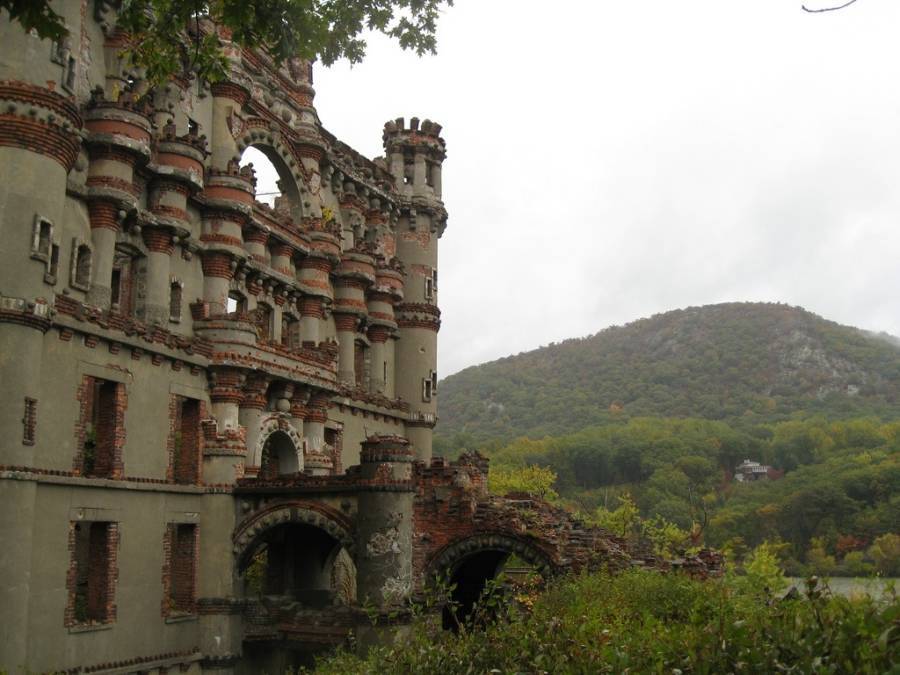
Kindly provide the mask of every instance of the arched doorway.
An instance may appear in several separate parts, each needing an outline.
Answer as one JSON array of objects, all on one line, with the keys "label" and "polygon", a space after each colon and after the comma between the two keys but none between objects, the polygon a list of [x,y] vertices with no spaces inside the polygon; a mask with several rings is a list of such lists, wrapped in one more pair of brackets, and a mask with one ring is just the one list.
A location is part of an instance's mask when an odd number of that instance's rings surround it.
[{"label": "arched doorway", "polygon": [[448,545],[435,558],[431,566],[432,577],[441,579],[450,587],[449,602],[443,609],[443,628],[453,630],[471,620],[478,604],[490,582],[502,576],[509,582],[517,582],[519,578],[534,574],[546,578],[552,575],[553,567],[548,557],[539,549],[528,543],[507,535],[479,535]]},{"label": "arched doorway", "polygon": [[306,523],[285,523],[269,529],[256,543],[253,549],[246,557],[244,567],[239,571],[244,579],[245,594],[249,597],[278,596],[294,601],[309,609],[320,609],[338,604],[343,600],[345,589],[341,586],[335,587],[335,583],[344,583],[334,573],[335,562],[342,548],[341,543],[325,530]]},{"label": "arched doorway", "polygon": [[291,475],[297,473],[301,470],[297,447],[289,434],[281,430],[271,432],[264,442],[261,455],[260,474],[263,478],[273,478],[277,476]]}]

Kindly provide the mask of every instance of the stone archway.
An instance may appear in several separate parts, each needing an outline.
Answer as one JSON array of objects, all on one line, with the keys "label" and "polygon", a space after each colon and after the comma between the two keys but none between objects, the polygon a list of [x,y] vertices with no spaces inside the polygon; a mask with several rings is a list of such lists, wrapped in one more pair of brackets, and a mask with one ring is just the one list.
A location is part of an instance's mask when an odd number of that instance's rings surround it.
[{"label": "stone archway", "polygon": [[455,606],[455,611],[445,606],[443,621],[444,628],[454,629],[469,618],[489,581],[495,578],[511,555],[515,555],[534,567],[535,572],[546,578],[555,575],[555,566],[547,555],[533,544],[505,534],[482,534],[456,541],[446,546],[434,556],[428,568],[430,580],[442,575],[452,588],[450,598]]},{"label": "stone archway", "polygon": [[247,149],[252,147],[260,151],[274,166],[278,174],[282,193],[289,200],[291,217],[294,221],[300,221],[307,211],[303,202],[310,200],[304,169],[300,160],[284,140],[280,131],[261,126],[268,123],[262,120],[249,120],[244,127],[243,132],[236,140],[238,153],[242,156]]},{"label": "stone archway", "polygon": [[276,475],[285,475],[302,472],[304,468],[303,439],[288,421],[280,415],[275,415],[262,421],[260,433],[255,445],[252,456],[253,466],[260,466],[260,477],[269,478],[274,477],[266,473],[264,464],[267,458],[274,470],[268,473]]},{"label": "stone archway", "polygon": [[354,544],[349,521],[339,514],[319,505],[303,502],[282,502],[252,516],[236,530],[233,538],[237,572],[243,583],[244,593],[249,596],[262,595],[283,597],[287,603],[297,602],[306,608],[319,609],[347,602],[346,576],[355,580]]}]

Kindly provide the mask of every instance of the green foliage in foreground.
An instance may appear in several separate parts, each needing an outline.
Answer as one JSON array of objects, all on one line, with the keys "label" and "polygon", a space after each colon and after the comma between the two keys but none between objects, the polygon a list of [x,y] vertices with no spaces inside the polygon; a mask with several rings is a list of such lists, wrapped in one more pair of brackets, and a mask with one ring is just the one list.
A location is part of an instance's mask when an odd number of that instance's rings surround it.
[{"label": "green foliage in foreground", "polygon": [[560,580],[539,597],[529,612],[522,604],[508,605],[499,618],[480,630],[463,631],[458,635],[436,629],[424,619],[415,624],[411,636],[401,645],[372,648],[363,660],[345,651],[318,663],[317,672],[326,673],[688,673],[884,673],[900,667],[900,604],[892,591],[885,599],[833,597],[827,590],[813,584],[801,597],[779,601],[749,576],[723,580],[695,581],[682,576],[635,570],[616,576],[598,574]]}]

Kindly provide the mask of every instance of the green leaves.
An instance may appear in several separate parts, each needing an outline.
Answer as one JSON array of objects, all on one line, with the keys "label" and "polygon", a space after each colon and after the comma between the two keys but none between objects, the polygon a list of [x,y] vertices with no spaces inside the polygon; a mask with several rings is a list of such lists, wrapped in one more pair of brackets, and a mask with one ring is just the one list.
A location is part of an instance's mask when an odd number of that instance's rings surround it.
[{"label": "green leaves", "polygon": [[[412,50],[421,55],[435,52],[437,20],[443,7],[452,5],[452,0],[264,0],[256,2],[241,0],[212,0],[205,2],[186,0],[122,0],[117,26],[130,34],[126,54],[135,68],[143,69],[151,83],[159,83],[171,77],[194,73],[203,80],[214,81],[223,78],[227,63],[216,32],[226,33],[241,47],[265,49],[279,64],[293,57],[322,61],[326,66],[344,58],[355,64],[365,57],[366,41],[360,36],[367,30],[380,32],[396,40],[402,48]],[[0,0],[0,7],[8,10],[12,19],[21,23],[26,30],[36,29],[40,37],[59,39],[67,33],[62,17],[53,11],[48,0]]]},{"label": "green leaves", "polygon": [[455,635],[439,629],[422,613],[402,645],[374,647],[362,659],[345,651],[317,663],[316,673],[439,673],[451,675],[467,673],[771,673],[882,673],[897,667],[900,607],[893,596],[880,601],[867,596],[852,600],[833,596],[819,585],[810,586],[805,594],[783,601],[759,588],[772,577],[763,569],[750,580],[757,583],[734,584],[732,580],[695,581],[681,575],[634,570],[613,576],[603,573],[566,578],[555,583],[536,600],[531,611],[523,612],[501,602],[489,606],[495,619],[479,629],[462,631]]}]

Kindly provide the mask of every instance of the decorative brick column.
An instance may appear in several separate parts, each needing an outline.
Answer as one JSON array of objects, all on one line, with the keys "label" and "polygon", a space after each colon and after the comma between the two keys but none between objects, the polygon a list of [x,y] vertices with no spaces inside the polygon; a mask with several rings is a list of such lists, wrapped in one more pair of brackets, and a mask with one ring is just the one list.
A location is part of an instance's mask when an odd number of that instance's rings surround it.
[{"label": "decorative brick column", "polygon": [[319,324],[324,315],[324,310],[321,297],[315,296],[303,296],[299,303],[299,308],[301,315],[301,326],[300,328],[302,343],[309,346],[317,346],[319,342]]},{"label": "decorative brick column", "polygon": [[390,336],[390,331],[385,326],[377,325],[369,329],[368,334],[371,344],[371,362],[370,385],[372,392],[380,394],[384,394],[386,385],[385,377],[386,371],[386,343]]},{"label": "decorative brick column", "polygon": [[209,306],[209,316],[219,316],[226,313],[230,283],[234,273],[234,267],[231,255],[218,251],[207,251],[202,254],[202,266],[204,278],[203,293],[203,301]]},{"label": "decorative brick column", "polygon": [[122,95],[116,102],[96,98],[91,101],[85,114],[85,123],[90,160],[87,182],[93,249],[93,278],[87,302],[104,309],[109,309],[111,300],[111,283],[117,233],[121,224],[121,216],[136,207],[138,190],[134,184],[135,165],[146,163],[150,157],[151,123],[145,112],[137,106],[129,96]]},{"label": "decorative brick column", "polygon": [[338,378],[341,383],[351,387],[355,386],[356,379],[355,370],[355,341],[358,319],[355,314],[335,313],[334,318],[339,347],[338,362]]},{"label": "decorative brick column", "polygon": [[146,295],[143,311],[145,321],[149,323],[166,326],[170,316],[170,258],[174,248],[174,244],[171,232],[167,228],[155,227],[145,227],[142,231],[143,238],[148,251],[147,256],[146,281]]}]

